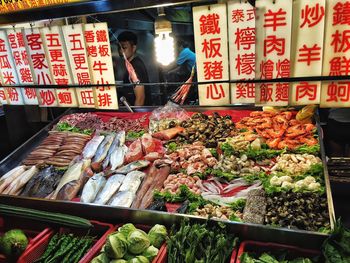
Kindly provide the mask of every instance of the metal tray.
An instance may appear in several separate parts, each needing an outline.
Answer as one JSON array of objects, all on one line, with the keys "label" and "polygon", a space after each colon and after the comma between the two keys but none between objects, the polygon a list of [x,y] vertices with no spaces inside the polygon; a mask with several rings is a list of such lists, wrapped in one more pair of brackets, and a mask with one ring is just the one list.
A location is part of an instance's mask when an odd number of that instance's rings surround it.
[{"label": "metal tray", "polygon": [[[84,217],[90,219],[100,220],[113,223],[118,223],[129,222],[145,224],[154,224],[158,223],[170,226],[175,223],[179,223],[182,218],[187,217],[191,220],[203,222],[207,221],[206,219],[189,215],[175,214],[164,212],[105,206],[66,201],[61,201],[42,199],[10,196],[6,195],[0,195],[0,203],[32,208],[54,212],[67,213]],[[315,249],[319,249],[322,243],[329,235],[321,233],[301,230],[295,230],[284,228],[277,228],[269,226],[227,221],[220,221],[228,226],[229,231],[238,234],[243,239],[275,242],[293,245],[300,245],[301,239],[304,247]],[[0,175],[4,173],[20,164],[23,159],[47,136],[53,125],[57,123],[61,116],[49,124],[0,162]],[[327,196],[331,227],[333,228],[335,217],[331,190],[326,162],[325,150],[322,138],[322,132],[318,116],[317,114],[315,118],[320,140],[321,152],[321,157],[323,161],[326,191]],[[249,106],[221,107],[206,107],[190,106],[184,108],[189,111],[196,111],[201,112],[209,110],[227,110],[231,109],[240,110],[262,110],[260,108]],[[147,112],[152,111],[156,107],[133,107],[135,112]],[[78,112],[90,112],[95,110],[87,109],[68,109],[63,115]],[[127,112],[127,108],[122,108],[119,111]],[[209,225],[213,222],[218,220],[209,220]]]}]

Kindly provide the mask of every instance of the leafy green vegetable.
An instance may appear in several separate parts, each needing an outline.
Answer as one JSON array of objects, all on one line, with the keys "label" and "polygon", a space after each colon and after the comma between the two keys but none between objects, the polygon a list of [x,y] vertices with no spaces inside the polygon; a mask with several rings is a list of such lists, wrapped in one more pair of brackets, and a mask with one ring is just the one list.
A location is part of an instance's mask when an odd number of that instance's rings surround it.
[{"label": "leafy green vegetable", "polygon": [[244,208],[246,203],[246,199],[242,198],[241,198],[239,199],[238,199],[234,202],[229,205],[231,209],[237,211],[237,210],[242,211],[243,211]]},{"label": "leafy green vegetable", "polygon": [[83,130],[74,126],[69,125],[67,122],[59,122],[56,126],[56,130],[61,131],[67,131],[71,132],[80,133],[88,135],[90,135],[94,132],[90,129],[85,129]]},{"label": "leafy green vegetable", "polygon": [[147,249],[150,245],[150,241],[148,235],[143,231],[139,229],[136,229],[130,233],[127,239],[128,243],[128,251],[133,254],[138,255],[136,254],[140,254]]},{"label": "leafy green vegetable", "polygon": [[282,154],[287,150],[279,150],[269,149],[262,145],[262,148],[260,149],[254,149],[250,146],[249,146],[247,151],[242,153],[241,154],[241,155],[245,154],[248,158],[248,159],[252,159],[258,161],[266,159],[270,159]]},{"label": "leafy green vegetable", "polygon": [[167,236],[167,231],[166,227],[162,225],[156,224],[156,225],[152,227],[148,233],[148,235],[151,245],[152,245],[157,248],[160,248]]},{"label": "leafy green vegetable", "polygon": [[144,132],[146,131],[142,130],[137,132],[133,131],[129,131],[126,135],[126,140],[129,141],[135,140],[141,137],[142,137],[142,135],[146,133]]},{"label": "leafy green vegetable", "polygon": [[212,175],[216,176],[217,177],[222,178],[228,181],[231,181],[236,178],[239,178],[239,175],[235,174],[232,174],[228,172],[223,172],[222,170],[218,169],[213,169],[212,171]]},{"label": "leafy green vegetable", "polygon": [[304,145],[300,146],[296,148],[293,152],[295,153],[302,154],[306,154],[319,155],[320,151],[320,146],[321,145],[317,144],[312,146]]},{"label": "leafy green vegetable", "polygon": [[117,232],[110,234],[107,238],[107,240],[104,247],[104,251],[108,257],[116,259],[123,258],[123,257],[127,251],[128,243],[128,242],[122,233],[118,232]]},{"label": "leafy green vegetable", "polygon": [[173,226],[170,232],[169,238],[167,240],[168,263],[191,263],[189,262],[205,263],[228,262],[232,252],[233,247],[236,245],[237,240],[232,233],[228,234],[225,228],[218,225],[212,226],[204,224],[190,224],[188,220],[183,220],[180,227]]},{"label": "leafy green vegetable", "polygon": [[229,156],[233,155],[237,153],[234,149],[229,143],[225,142],[224,144],[223,142],[220,146],[220,147],[223,152],[225,156]]},{"label": "leafy green vegetable", "polygon": [[248,129],[244,128],[242,129],[240,129],[239,132],[243,133],[248,131]]},{"label": "leafy green vegetable", "polygon": [[258,257],[253,253],[248,253],[246,252],[241,255],[240,260],[241,263],[310,263],[314,262],[311,259],[307,258],[303,258],[301,257],[293,259],[287,260],[286,258],[286,254],[282,254],[278,257],[276,257],[266,252],[262,254]]},{"label": "leafy green vegetable", "polygon": [[192,176],[197,176],[201,179],[206,179],[209,175],[213,174],[213,169],[209,167],[202,173],[198,172],[197,172],[191,175]]},{"label": "leafy green vegetable", "polygon": [[171,142],[167,144],[167,147],[169,151],[173,151],[172,152],[177,150],[178,145],[174,142]]},{"label": "leafy green vegetable", "polygon": [[132,223],[128,223],[126,224],[125,224],[121,227],[118,228],[118,231],[123,234],[126,239],[128,238],[129,234],[135,230],[136,230],[136,228]]},{"label": "leafy green vegetable", "polygon": [[209,148],[209,150],[213,157],[215,157],[217,160],[219,157],[217,150],[214,148]]}]

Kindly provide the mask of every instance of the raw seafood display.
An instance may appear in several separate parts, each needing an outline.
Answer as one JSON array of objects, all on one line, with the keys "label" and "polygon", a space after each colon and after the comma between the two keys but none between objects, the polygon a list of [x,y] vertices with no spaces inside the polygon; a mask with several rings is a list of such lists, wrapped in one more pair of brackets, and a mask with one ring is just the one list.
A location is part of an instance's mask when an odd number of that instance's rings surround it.
[{"label": "raw seafood display", "polygon": [[[190,114],[182,111],[181,120],[171,121],[170,112],[166,114],[163,121],[158,113],[153,119],[152,134],[146,132],[147,114],[139,115],[141,118],[110,117],[109,121],[103,113],[99,118],[99,113],[70,115],[60,120],[61,128],[66,127],[66,131],[51,131],[46,139],[28,155],[22,166],[18,166],[0,178],[0,193],[4,194],[77,201],[105,205],[157,210],[239,221],[315,231],[329,227],[329,217],[320,149],[314,125],[310,120],[296,120],[294,112],[287,111],[247,112],[242,117],[231,116],[229,110],[222,114],[214,112],[210,114],[198,113]],[[92,134],[82,134],[86,127],[84,119],[89,123],[95,118],[99,119],[96,126],[91,126]],[[304,220],[309,217],[315,218],[312,224]],[[298,206],[293,198],[306,205]],[[66,123],[75,129],[70,128],[61,123]]]}]

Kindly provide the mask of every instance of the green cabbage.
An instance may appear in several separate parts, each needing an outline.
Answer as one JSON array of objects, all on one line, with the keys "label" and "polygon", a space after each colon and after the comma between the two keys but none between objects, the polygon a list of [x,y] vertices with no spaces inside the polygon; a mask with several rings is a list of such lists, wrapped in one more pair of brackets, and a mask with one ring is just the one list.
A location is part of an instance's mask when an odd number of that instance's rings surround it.
[{"label": "green cabbage", "polygon": [[132,254],[131,254],[128,252],[126,252],[126,253],[123,258],[123,259],[128,260],[132,259],[136,256]]},{"label": "green cabbage", "polygon": [[127,261],[123,259],[115,259],[113,260],[112,260],[108,263],[127,263]]},{"label": "green cabbage", "polygon": [[160,248],[167,236],[167,231],[166,227],[162,225],[156,224],[156,225],[152,227],[148,233],[148,236],[151,243],[151,245],[155,246],[156,248]]},{"label": "green cabbage", "polygon": [[150,241],[147,235],[144,231],[137,229],[135,230],[129,234],[128,239],[128,243],[129,243],[128,247],[128,251],[133,254],[140,254],[150,246]]},{"label": "green cabbage", "polygon": [[108,257],[105,253],[102,253],[100,254],[91,261],[90,263],[109,263],[110,261]]},{"label": "green cabbage", "polygon": [[128,243],[126,239],[122,233],[116,232],[111,234],[110,234],[107,239],[106,243],[104,247],[104,250],[109,257],[111,258],[118,259],[123,258],[123,257],[127,251]]},{"label": "green cabbage", "polygon": [[128,263],[150,263],[150,262],[146,257],[142,256],[138,256],[132,259],[128,260]]},{"label": "green cabbage", "polygon": [[136,230],[136,227],[131,223],[127,223],[129,224],[124,224],[123,226],[118,228],[118,231],[124,235],[126,239],[127,237],[128,239],[129,234],[135,230]]},{"label": "green cabbage", "polygon": [[149,261],[152,261],[157,255],[159,251],[158,248],[157,248],[153,246],[149,246],[142,254],[142,256],[146,257]]}]

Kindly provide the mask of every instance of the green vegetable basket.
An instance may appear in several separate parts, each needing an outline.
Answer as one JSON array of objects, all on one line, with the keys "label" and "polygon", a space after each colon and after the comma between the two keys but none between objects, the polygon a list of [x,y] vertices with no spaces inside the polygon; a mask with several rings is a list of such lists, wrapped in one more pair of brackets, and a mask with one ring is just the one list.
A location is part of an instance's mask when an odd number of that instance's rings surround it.
[{"label": "green vegetable basket", "polygon": [[[25,251],[23,252],[22,256],[45,237],[49,233],[53,231],[44,224],[34,224],[32,220],[24,219],[20,218],[6,217],[0,217],[0,233],[3,234],[8,231],[12,229],[19,229],[23,231],[29,241]],[[4,255],[0,254],[0,263],[4,263],[8,262]],[[27,261],[22,261],[20,256],[18,263],[24,263]]]},{"label": "green vegetable basket", "polygon": [[113,225],[96,221],[91,221],[93,228],[89,230],[83,229],[71,228],[65,227],[61,227],[58,231],[50,230],[46,235],[23,254],[17,263],[32,263],[39,259],[45,251],[51,239],[55,234],[57,232],[63,234],[71,233],[77,236],[82,237],[86,235],[96,237],[94,243],[88,252],[80,259],[79,263],[88,263],[93,259],[94,255],[100,251],[108,235],[114,231],[115,231],[115,227]]}]

